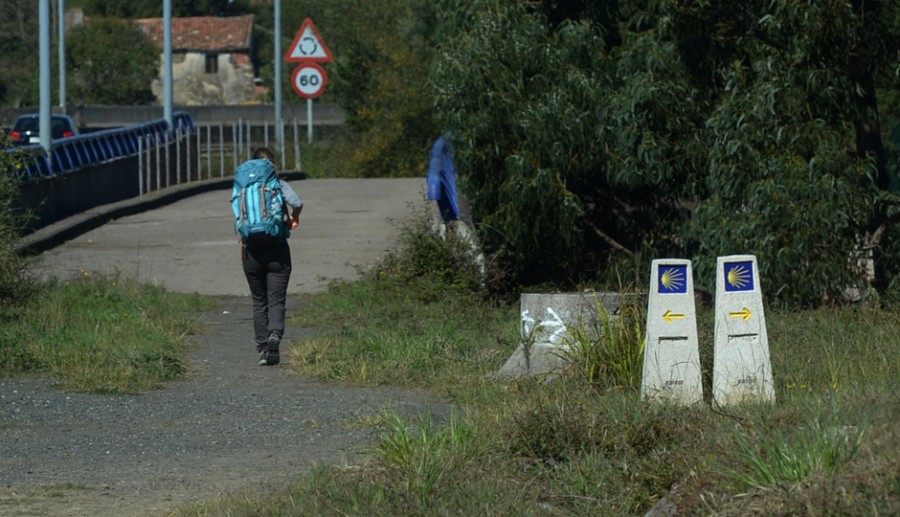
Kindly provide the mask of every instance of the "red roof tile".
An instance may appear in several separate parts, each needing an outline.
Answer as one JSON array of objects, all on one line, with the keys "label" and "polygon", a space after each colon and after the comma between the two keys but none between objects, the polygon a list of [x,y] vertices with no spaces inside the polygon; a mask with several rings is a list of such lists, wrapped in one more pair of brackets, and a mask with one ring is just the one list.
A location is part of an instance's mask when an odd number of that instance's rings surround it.
[{"label": "red roof tile", "polygon": [[[233,17],[200,17],[172,18],[172,50],[205,51],[234,51],[249,50],[251,46],[251,40],[254,18],[253,14]],[[145,35],[161,48],[163,47],[163,18],[148,18],[135,21],[143,28]]]}]

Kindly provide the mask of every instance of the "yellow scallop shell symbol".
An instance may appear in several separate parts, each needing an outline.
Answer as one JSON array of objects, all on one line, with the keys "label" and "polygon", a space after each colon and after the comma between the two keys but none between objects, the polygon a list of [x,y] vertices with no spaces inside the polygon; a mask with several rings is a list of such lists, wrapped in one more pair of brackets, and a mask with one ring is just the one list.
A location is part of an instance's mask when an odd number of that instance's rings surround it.
[{"label": "yellow scallop shell symbol", "polygon": [[684,286],[684,275],[682,270],[678,269],[667,269],[662,273],[660,281],[667,290],[678,290]]},{"label": "yellow scallop shell symbol", "polygon": [[738,265],[730,270],[727,275],[727,281],[732,286],[740,289],[746,287],[750,281],[750,271],[742,265]]}]

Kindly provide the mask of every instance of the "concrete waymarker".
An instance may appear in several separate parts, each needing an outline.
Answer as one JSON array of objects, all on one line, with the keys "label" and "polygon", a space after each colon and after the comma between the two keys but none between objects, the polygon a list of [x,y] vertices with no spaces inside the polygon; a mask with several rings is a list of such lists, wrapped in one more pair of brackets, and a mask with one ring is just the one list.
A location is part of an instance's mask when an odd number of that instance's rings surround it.
[{"label": "concrete waymarker", "polygon": [[703,396],[691,262],[683,259],[659,259],[652,262],[647,317],[647,325],[641,391],[641,399],[686,405],[702,402]]},{"label": "concrete waymarker", "polygon": [[608,292],[604,293],[583,292],[581,293],[525,293],[520,296],[520,331],[523,342],[508,359],[495,376],[503,378],[516,378],[528,375],[546,375],[564,369],[567,364],[566,353],[572,338],[568,328],[584,326],[589,332],[596,328],[599,323],[598,305],[602,305],[611,316],[616,316],[625,297],[619,293]]},{"label": "concrete waymarker", "polygon": [[764,312],[756,257],[752,255],[736,255],[717,258],[717,270],[713,380],[713,398],[719,405],[729,405],[747,402],[773,402],[775,397]]}]

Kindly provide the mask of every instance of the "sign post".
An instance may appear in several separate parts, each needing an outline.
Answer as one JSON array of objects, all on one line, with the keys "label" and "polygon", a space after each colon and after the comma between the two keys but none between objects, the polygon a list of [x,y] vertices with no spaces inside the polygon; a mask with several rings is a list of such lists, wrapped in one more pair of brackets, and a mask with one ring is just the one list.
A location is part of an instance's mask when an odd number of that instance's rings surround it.
[{"label": "sign post", "polygon": [[308,134],[308,142],[312,143],[313,139],[312,118],[312,99],[320,95],[324,90],[327,83],[327,76],[323,68],[316,63],[332,62],[333,58],[330,51],[319,34],[311,19],[307,18],[303,23],[287,53],[283,59],[287,62],[303,63],[293,72],[292,81],[294,90],[301,96],[307,98]]},{"label": "sign post", "polygon": [[651,283],[649,292],[641,392],[641,399],[659,402],[689,405],[702,402],[703,395],[691,261],[683,259],[657,259],[652,262],[651,273]]},{"label": "sign post", "polygon": [[717,258],[714,361],[713,372],[713,399],[721,406],[747,402],[774,402],[775,398],[773,378],[770,361],[766,327],[756,257],[752,255],[736,255]]}]

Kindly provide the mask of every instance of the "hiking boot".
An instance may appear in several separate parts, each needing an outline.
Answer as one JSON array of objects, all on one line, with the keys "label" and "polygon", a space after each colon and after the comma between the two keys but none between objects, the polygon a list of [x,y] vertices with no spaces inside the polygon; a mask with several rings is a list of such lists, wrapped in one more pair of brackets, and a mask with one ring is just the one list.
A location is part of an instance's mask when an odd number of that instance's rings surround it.
[{"label": "hiking boot", "polygon": [[274,330],[269,336],[267,343],[266,365],[277,365],[280,361],[279,347],[280,341],[280,336]]},{"label": "hiking boot", "polygon": [[267,365],[267,354],[268,354],[267,350],[263,350],[259,352],[259,359],[258,364],[259,366],[263,366]]}]

